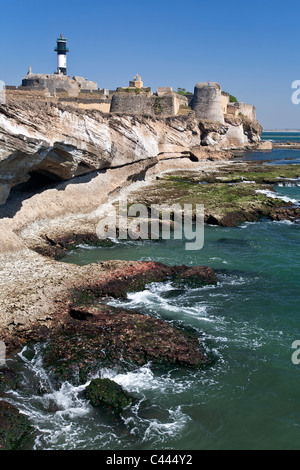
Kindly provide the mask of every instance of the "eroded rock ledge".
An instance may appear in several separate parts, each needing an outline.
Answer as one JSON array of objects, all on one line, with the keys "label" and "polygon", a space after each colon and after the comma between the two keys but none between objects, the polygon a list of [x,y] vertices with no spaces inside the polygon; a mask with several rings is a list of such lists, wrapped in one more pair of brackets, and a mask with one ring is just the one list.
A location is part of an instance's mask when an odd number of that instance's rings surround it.
[{"label": "eroded rock ledge", "polygon": [[83,110],[60,103],[48,102],[36,99],[27,100],[8,98],[6,104],[0,106],[0,205],[5,202],[12,187],[28,180],[34,172],[56,180],[65,181],[98,170],[118,167],[156,158],[162,159],[190,157],[193,147],[210,146],[220,149],[243,147],[259,143],[262,130],[260,124],[243,117],[225,117],[225,123],[198,120],[193,112],[184,116],[160,117],[112,113],[106,114],[96,110]]}]

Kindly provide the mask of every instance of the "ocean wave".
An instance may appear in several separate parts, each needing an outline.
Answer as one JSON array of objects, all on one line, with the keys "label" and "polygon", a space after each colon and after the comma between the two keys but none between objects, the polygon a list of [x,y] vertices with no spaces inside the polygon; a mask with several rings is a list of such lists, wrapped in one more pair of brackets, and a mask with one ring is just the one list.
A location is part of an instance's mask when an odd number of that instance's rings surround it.
[{"label": "ocean wave", "polygon": [[300,187],[300,181],[298,180],[296,181],[288,181],[283,183],[283,182],[278,183],[278,187]]},{"label": "ocean wave", "polygon": [[280,195],[269,190],[257,190],[254,192],[263,194],[270,198],[283,200],[285,202],[290,202],[296,206],[299,206],[299,201],[295,199],[290,198],[286,196],[280,196]]},{"label": "ocean wave", "polygon": [[[163,374],[154,374],[150,363],[133,371],[121,372],[117,369],[103,368],[83,385],[75,386],[65,381],[59,388],[55,388],[41,362],[41,345],[37,345],[34,356],[30,361],[26,357],[27,347],[18,356],[24,363],[23,375],[31,378],[23,391],[10,390],[7,400],[18,408],[20,412],[28,417],[35,429],[35,438],[34,449],[54,450],[97,448],[109,446],[127,445],[118,433],[118,429],[102,420],[101,413],[97,416],[94,409],[84,397],[84,390],[94,377],[108,378],[119,384],[125,389],[137,396],[137,404],[125,410],[121,417],[129,433],[135,436],[141,442],[163,442],[167,439],[181,434],[190,418],[178,405],[170,406],[165,409],[154,404],[147,398],[146,394],[155,392],[167,396],[183,393],[192,386],[195,379],[193,375],[188,372],[181,378],[171,376],[176,372],[176,367]],[[49,389],[46,393],[32,394],[30,386],[30,382],[38,382],[42,389],[46,384]],[[145,416],[146,410],[150,410],[152,418]]]},{"label": "ocean wave", "polygon": [[150,420],[147,428],[144,433],[144,438],[143,436],[142,442],[151,441],[154,443],[162,443],[170,439],[182,434],[183,431],[187,424],[191,419],[187,414],[183,413],[179,405],[175,410],[170,409],[169,412],[170,422],[162,423],[155,419]]}]

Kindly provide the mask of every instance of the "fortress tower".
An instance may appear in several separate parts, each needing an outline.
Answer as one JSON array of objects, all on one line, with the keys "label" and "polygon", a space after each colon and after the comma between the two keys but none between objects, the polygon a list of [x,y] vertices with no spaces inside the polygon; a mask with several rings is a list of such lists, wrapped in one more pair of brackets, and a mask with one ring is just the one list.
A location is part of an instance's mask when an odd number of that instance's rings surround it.
[{"label": "fortress tower", "polygon": [[63,38],[62,33],[58,39],[57,37],[57,47],[54,49],[56,53],[57,51],[58,62],[57,73],[67,75],[67,59],[66,55],[69,50],[66,46],[67,42],[67,38]]},{"label": "fortress tower", "polygon": [[205,119],[213,121],[217,121],[223,124],[224,122],[224,117],[222,108],[221,95],[221,88],[219,84],[215,82],[201,82],[197,83],[194,89],[194,95],[193,99],[191,103],[192,110],[194,110],[197,118],[200,119]]}]

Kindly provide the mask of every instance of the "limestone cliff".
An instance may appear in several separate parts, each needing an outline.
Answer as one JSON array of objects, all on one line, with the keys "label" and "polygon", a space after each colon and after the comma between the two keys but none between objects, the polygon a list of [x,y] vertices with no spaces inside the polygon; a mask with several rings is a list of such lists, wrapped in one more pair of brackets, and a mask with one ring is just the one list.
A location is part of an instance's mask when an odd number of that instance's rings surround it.
[{"label": "limestone cliff", "polygon": [[145,115],[136,115],[111,113],[106,114],[96,110],[83,110],[50,101],[11,99],[7,100],[6,104],[0,105],[0,204],[4,204],[12,187],[28,180],[32,173],[42,174],[57,180],[65,180],[97,170],[120,167],[151,159],[157,159],[185,157],[192,155],[192,149],[203,145],[212,146],[218,149],[240,147],[260,141],[261,128],[258,124],[246,122],[242,119],[227,120],[223,123],[215,123],[199,120],[193,112],[188,115],[169,117],[156,117]]}]

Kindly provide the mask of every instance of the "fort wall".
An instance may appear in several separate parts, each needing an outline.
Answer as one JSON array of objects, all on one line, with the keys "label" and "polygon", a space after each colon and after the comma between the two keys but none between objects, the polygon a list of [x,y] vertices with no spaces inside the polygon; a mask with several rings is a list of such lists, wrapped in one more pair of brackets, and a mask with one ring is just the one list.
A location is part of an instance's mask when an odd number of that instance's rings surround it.
[{"label": "fort wall", "polygon": [[227,110],[229,102],[229,95],[225,94],[221,94],[221,102],[222,110],[223,114],[227,114]]},{"label": "fort wall", "polygon": [[92,93],[80,94],[77,96],[71,97],[67,92],[58,92],[52,97],[48,90],[41,90],[37,89],[33,90],[20,87],[18,90],[16,87],[10,87],[6,89],[6,96],[8,100],[10,98],[15,99],[19,99],[23,101],[30,101],[35,100],[58,104],[59,103],[81,109],[98,110],[106,113],[110,113],[111,100],[100,93]]},{"label": "fort wall", "polygon": [[242,115],[254,121],[256,120],[256,110],[255,106],[244,103],[238,102],[236,103],[229,103],[227,107],[227,114],[235,116]]},{"label": "fort wall", "polygon": [[138,94],[134,92],[123,92],[121,91],[114,94],[111,101],[111,113],[126,113],[156,115],[165,117],[177,115],[180,108],[183,107],[188,107],[188,102],[187,98],[171,91],[165,88],[163,92],[160,90],[159,94],[155,95],[151,93],[144,93],[142,92]]},{"label": "fort wall", "polygon": [[138,94],[129,92],[117,92],[112,96],[111,103],[111,107],[110,111],[114,113],[119,113],[140,114],[154,114],[155,100],[154,94],[146,93],[142,93]]},{"label": "fort wall", "polygon": [[96,91],[98,90],[98,86],[96,82],[90,81],[79,76],[74,76],[73,79],[76,82],[80,85],[80,91]]}]

